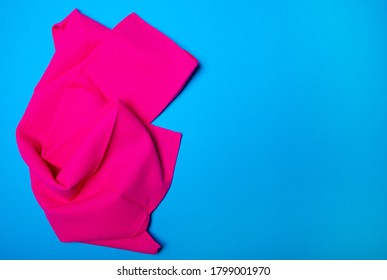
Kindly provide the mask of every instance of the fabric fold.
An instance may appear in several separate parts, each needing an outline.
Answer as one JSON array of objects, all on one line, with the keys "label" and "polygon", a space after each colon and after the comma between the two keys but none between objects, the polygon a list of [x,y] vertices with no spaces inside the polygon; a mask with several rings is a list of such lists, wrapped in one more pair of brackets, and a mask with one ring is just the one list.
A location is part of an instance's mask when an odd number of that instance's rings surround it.
[{"label": "fabric fold", "polygon": [[154,254],[160,247],[147,231],[151,214],[166,194],[171,184],[181,139],[180,133],[155,126],[151,123],[179,93],[198,64],[197,60],[162,33],[133,13],[128,16],[111,30],[74,9],[63,21],[56,24],[52,28],[55,52],[49,65],[35,89],[29,104],[16,130],[17,143],[22,157],[29,167],[33,192],[58,238],[64,242],[78,242]]}]

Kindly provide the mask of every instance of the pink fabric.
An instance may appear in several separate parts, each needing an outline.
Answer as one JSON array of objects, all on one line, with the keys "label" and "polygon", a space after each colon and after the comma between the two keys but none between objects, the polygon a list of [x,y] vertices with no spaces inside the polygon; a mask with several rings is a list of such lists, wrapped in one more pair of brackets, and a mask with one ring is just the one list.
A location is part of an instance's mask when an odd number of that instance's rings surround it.
[{"label": "pink fabric", "polygon": [[80,242],[131,250],[146,253],[156,253],[160,247],[147,232],[150,215],[164,197],[171,183],[180,142],[181,134],[150,124],[180,91],[197,65],[197,60],[164,35],[132,13],[111,30],[82,14],[75,9],[61,22],[54,25],[52,31],[56,51],[46,71],[37,86],[16,133],[20,153],[29,167],[33,192],[59,239],[64,242]]}]

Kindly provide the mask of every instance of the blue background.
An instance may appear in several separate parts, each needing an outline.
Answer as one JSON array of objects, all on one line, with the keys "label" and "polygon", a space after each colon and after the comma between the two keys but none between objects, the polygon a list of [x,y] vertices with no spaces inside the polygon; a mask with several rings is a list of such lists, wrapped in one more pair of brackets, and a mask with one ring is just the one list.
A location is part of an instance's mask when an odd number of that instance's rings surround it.
[{"label": "blue background", "polygon": [[[0,115],[1,183],[0,206],[0,259],[387,259],[387,5],[385,1],[336,1],[332,0],[314,1],[301,0],[247,1],[171,1],[0,1],[0,68],[1,90]],[[183,132],[183,138],[173,183],[170,191],[153,216],[150,232],[165,248],[156,256],[81,244],[63,244],[58,241],[33,196],[30,187],[28,170],[18,153],[15,138],[15,128],[23,113],[35,86],[54,52],[50,28],[75,8],[111,28],[132,11],[166,34],[199,59],[200,67],[181,94],[154,123],[161,126]]]}]

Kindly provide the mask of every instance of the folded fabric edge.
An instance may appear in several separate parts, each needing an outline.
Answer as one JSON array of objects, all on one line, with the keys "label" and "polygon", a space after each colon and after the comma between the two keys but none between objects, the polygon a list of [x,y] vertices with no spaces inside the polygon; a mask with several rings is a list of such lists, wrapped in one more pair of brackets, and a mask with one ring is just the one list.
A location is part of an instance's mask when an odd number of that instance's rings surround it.
[{"label": "folded fabric edge", "polygon": [[150,124],[148,129],[150,130],[156,146],[158,151],[158,155],[161,161],[164,168],[163,170],[164,176],[163,180],[164,182],[164,188],[158,191],[155,195],[155,199],[150,203],[149,208],[150,214],[154,211],[166,195],[172,183],[173,176],[175,169],[176,165],[181,142],[182,134],[179,132],[177,132]]},{"label": "folded fabric edge", "polygon": [[165,34],[147,22],[134,12],[132,12],[120,22],[111,30],[114,32],[118,32],[132,34],[135,30],[152,39],[154,45],[163,46],[163,52],[165,53],[174,54],[171,58],[171,66],[173,63],[173,72],[170,73],[170,77],[164,77],[168,83],[165,84],[166,88],[161,88],[161,91],[165,90],[166,96],[158,96],[157,104],[152,104],[152,109],[148,109],[152,112],[145,116],[145,122],[153,122],[177,96],[182,90],[191,76],[193,74],[199,63],[197,59],[190,53],[181,47]]},{"label": "folded fabric edge", "polygon": [[153,116],[153,117],[150,121],[154,121],[179,94],[183,89],[199,64],[199,61],[189,52],[181,47],[174,41],[165,34],[141,18],[137,13],[133,12],[130,16],[134,17],[138,21],[145,25],[156,34],[165,41],[167,42],[176,49],[176,52],[180,53],[179,61],[181,66],[180,70],[177,74],[176,79],[176,83],[174,87],[174,93],[170,101],[164,107],[160,109],[159,113]]}]

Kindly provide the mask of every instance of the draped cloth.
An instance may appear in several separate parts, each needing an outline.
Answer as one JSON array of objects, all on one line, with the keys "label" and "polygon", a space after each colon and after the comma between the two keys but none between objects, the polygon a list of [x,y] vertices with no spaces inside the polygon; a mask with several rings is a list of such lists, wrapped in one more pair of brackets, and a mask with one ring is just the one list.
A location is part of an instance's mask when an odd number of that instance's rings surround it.
[{"label": "draped cloth", "polygon": [[44,74],[36,86],[32,97],[16,131],[17,143],[22,157],[29,168],[33,193],[59,239],[63,242],[79,242],[155,254],[160,246],[147,232],[150,215],[162,200],[171,185],[181,137],[180,133],[150,124],[179,93],[198,64],[197,60],[162,33],[151,26],[133,12],[111,30],[79,12],[74,10],[62,21],[52,27],[55,52]]}]

